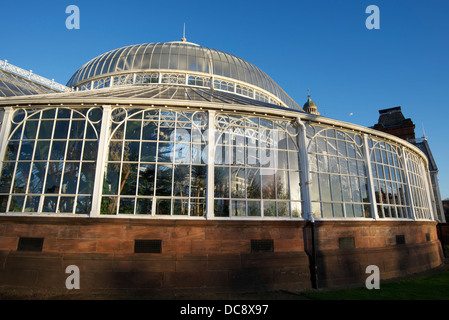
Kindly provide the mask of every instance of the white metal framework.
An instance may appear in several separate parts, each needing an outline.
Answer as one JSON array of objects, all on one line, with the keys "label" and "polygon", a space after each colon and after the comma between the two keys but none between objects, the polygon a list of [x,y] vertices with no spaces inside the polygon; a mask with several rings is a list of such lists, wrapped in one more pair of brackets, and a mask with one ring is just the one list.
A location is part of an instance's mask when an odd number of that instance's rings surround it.
[{"label": "white metal framework", "polygon": [[4,214],[35,214],[142,217],[194,219],[423,219],[435,219],[430,183],[426,169],[426,159],[414,147],[396,139],[376,136],[368,129],[364,132],[291,116],[283,117],[261,113],[235,112],[186,107],[126,106],[72,105],[74,106],[23,107],[5,108],[2,130],[5,134],[1,142],[0,211]]},{"label": "white metal framework", "polygon": [[10,63],[6,60],[0,60],[0,69],[7,71],[14,74],[22,77],[31,81],[33,81],[46,86],[52,89],[63,92],[68,92],[72,91],[72,89],[54,81],[54,79],[50,80],[38,75],[33,73],[32,70],[27,71]]}]

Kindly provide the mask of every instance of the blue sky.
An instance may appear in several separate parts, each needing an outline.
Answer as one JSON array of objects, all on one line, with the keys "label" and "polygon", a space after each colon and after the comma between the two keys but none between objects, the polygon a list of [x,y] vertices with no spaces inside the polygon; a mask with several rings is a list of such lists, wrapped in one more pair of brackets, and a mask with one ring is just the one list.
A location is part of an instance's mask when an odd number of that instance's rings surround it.
[{"label": "blue sky", "polygon": [[[328,117],[370,127],[377,122],[380,109],[401,106],[405,117],[411,118],[416,126],[416,136],[421,137],[424,128],[439,170],[440,189],[443,198],[449,198],[449,136],[447,128],[449,124],[449,1],[445,0],[381,0],[247,1],[176,1],[145,1],[141,0],[109,1],[44,0],[40,1],[7,1],[2,3],[0,25],[2,32],[1,59],[48,78],[65,84],[76,70],[91,59],[112,49],[133,44],[181,40],[184,22],[188,41],[234,54],[254,64],[266,72],[294,99],[301,105],[306,101],[308,88],[321,113]],[[64,12],[68,5],[77,5],[80,10],[80,30],[68,30],[64,24],[69,15]],[[368,30],[364,24],[369,15],[364,11],[368,5],[377,5],[380,10],[380,30]]]}]

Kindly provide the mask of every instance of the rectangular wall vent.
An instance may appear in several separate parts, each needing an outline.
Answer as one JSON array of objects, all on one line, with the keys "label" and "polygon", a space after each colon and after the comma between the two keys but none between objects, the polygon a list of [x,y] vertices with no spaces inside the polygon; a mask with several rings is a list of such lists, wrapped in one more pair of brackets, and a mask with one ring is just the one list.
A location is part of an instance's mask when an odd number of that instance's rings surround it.
[{"label": "rectangular wall vent", "polygon": [[161,253],[162,249],[162,240],[135,240],[134,253]]},{"label": "rectangular wall vent", "polygon": [[405,240],[405,235],[396,235],[396,243],[397,245],[401,245],[406,243]]},{"label": "rectangular wall vent", "polygon": [[338,239],[339,243],[339,248],[342,249],[351,249],[355,248],[355,242],[354,237],[343,237]]},{"label": "rectangular wall vent", "polygon": [[431,240],[430,233],[426,233],[425,235],[427,243],[428,242],[432,241]]},{"label": "rectangular wall vent", "polygon": [[274,250],[274,244],[272,239],[263,239],[261,240],[251,240],[251,252],[255,253],[258,252],[273,252]]},{"label": "rectangular wall vent", "polygon": [[17,249],[17,251],[40,252],[42,252],[44,238],[37,238],[19,237]]}]

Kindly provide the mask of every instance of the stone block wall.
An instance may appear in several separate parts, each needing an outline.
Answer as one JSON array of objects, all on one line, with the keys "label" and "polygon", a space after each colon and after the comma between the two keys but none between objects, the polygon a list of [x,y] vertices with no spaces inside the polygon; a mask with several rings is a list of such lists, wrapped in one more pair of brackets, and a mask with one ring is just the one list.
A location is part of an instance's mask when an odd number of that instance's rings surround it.
[{"label": "stone block wall", "polygon": [[[0,217],[0,287],[10,287],[66,293],[65,281],[69,275],[64,272],[68,265],[77,265],[80,271],[80,290],[89,291],[128,292],[132,291],[159,292],[179,290],[196,290],[220,292],[289,290],[298,292],[312,287],[311,261],[313,245],[311,238],[311,223],[303,221],[158,220],[145,219],[34,217]],[[443,257],[434,222],[406,221],[319,221],[315,223],[315,249],[317,261],[318,287],[332,287],[347,284],[363,284],[367,276],[365,270],[368,265],[379,265],[382,280],[437,267],[442,263]],[[161,251],[153,253],[135,253],[135,240],[157,240]],[[23,238],[43,238],[42,250],[36,252],[19,250],[18,243]],[[254,240],[268,240],[259,247],[253,246]]]}]

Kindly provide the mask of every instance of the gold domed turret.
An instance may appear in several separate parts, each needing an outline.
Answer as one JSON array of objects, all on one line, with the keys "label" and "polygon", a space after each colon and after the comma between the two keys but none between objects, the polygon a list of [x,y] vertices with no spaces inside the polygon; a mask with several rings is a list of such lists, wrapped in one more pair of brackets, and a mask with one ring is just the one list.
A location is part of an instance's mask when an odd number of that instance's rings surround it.
[{"label": "gold domed turret", "polygon": [[310,91],[308,90],[309,92],[308,97],[308,101],[304,104],[303,109],[305,112],[317,115],[320,115],[319,111],[318,113],[318,108],[316,104],[311,100],[310,95]]}]

